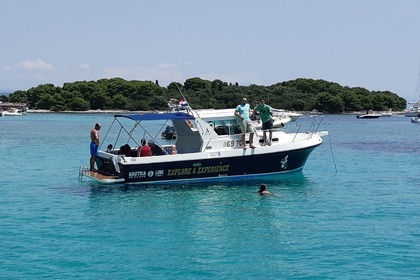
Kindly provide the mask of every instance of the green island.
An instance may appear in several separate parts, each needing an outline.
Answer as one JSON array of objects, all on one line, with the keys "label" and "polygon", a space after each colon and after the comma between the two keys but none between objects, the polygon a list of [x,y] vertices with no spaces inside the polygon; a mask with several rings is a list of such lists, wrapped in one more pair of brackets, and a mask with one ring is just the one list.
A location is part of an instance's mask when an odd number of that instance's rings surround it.
[{"label": "green island", "polygon": [[183,94],[194,109],[204,109],[211,108],[220,109],[236,107],[244,95],[250,100],[251,106],[255,105],[261,98],[265,99],[267,104],[275,108],[298,111],[315,111],[332,114],[343,113],[348,113],[367,110],[384,111],[391,109],[395,111],[403,111],[406,107],[406,100],[396,94],[389,91],[370,91],[361,87],[352,87],[342,86],[338,83],[317,79],[300,78],[293,80],[281,82],[269,86],[255,85],[242,86],[237,83],[227,83],[217,79],[212,81],[195,77],[187,79],[184,83],[172,82],[166,87],[159,86],[159,82],[133,80],[129,81],[121,78],[102,79],[95,81],[80,81],[65,83],[61,87],[50,84],[44,84],[25,90],[19,90],[12,93],[8,96],[0,96],[1,102],[8,102],[27,103],[29,109],[57,111],[117,110],[140,111],[166,110],[168,101],[173,98],[180,100]]}]

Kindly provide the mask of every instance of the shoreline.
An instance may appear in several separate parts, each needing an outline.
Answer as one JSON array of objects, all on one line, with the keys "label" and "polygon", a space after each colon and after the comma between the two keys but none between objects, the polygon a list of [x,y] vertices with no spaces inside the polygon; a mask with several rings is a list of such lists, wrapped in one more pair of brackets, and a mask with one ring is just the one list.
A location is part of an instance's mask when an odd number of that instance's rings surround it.
[{"label": "shoreline", "polygon": [[137,114],[146,113],[157,112],[155,111],[138,111],[118,110],[98,110],[78,111],[55,111],[40,109],[29,109],[28,108],[27,113],[40,113],[61,114]]},{"label": "shoreline", "polygon": [[[100,110],[77,111],[55,111],[40,109],[28,109],[26,113],[39,113],[62,114],[135,114],[154,113],[165,112],[163,111],[139,111],[117,110]],[[333,114],[319,112],[303,111],[294,111],[300,113],[304,115],[354,115],[363,114],[367,111],[353,112],[348,112]],[[407,111],[396,111],[391,113],[393,115],[404,115]],[[386,113],[387,111],[381,112],[383,111],[377,111],[377,113]]]}]

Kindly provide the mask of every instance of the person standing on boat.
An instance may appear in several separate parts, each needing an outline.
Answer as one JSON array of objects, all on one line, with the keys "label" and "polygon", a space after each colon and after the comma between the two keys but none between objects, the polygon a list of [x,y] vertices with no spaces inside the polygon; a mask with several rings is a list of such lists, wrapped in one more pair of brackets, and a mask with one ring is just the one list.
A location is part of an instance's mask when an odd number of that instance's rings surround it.
[{"label": "person standing on boat", "polygon": [[137,154],[138,157],[148,156],[152,156],[151,147],[150,148],[147,144],[146,146],[146,139],[142,139],[141,141],[141,145],[138,149]]},{"label": "person standing on boat", "polygon": [[246,97],[242,98],[242,103],[237,106],[235,110],[235,116],[236,116],[241,119],[238,122],[240,126],[242,134],[242,140],[243,148],[246,149],[246,141],[245,136],[247,132],[250,132],[249,137],[249,144],[250,148],[256,148],[253,144],[254,129],[252,125],[251,120],[249,116],[250,110],[250,106]]},{"label": "person standing on boat", "polygon": [[[263,142],[262,146],[266,145],[271,146],[272,136],[273,121],[272,116],[272,109],[269,105],[265,104],[265,100],[261,98],[260,103],[260,104],[255,107],[254,111],[260,114],[261,119],[262,123],[263,137],[264,142]],[[269,136],[267,140],[267,131],[269,132]]]},{"label": "person standing on boat", "polygon": [[91,140],[90,147],[90,155],[91,153],[90,162],[90,171],[96,171],[96,169],[94,167],[95,161],[98,154],[98,150],[100,142],[99,137],[99,131],[101,127],[100,123],[96,123],[94,129],[91,130],[90,136]]}]

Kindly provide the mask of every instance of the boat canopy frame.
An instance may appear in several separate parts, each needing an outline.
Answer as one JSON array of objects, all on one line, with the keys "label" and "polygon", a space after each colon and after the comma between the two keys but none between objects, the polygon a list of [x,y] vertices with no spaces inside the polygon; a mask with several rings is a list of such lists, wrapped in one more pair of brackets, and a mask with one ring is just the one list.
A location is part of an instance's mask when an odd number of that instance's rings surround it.
[{"label": "boat canopy frame", "polygon": [[[151,135],[146,128],[144,128],[141,124],[142,121],[149,121],[162,120],[167,121],[172,120],[193,120],[196,118],[189,114],[182,112],[173,112],[169,113],[162,113],[158,114],[154,113],[134,114],[118,114],[114,115],[114,119],[111,124],[106,134],[101,142],[100,149],[107,138],[109,133],[113,127],[115,122],[119,123],[120,128],[117,136],[115,140],[113,145],[115,146],[118,142],[120,137],[123,130],[131,140],[138,146],[142,145],[133,137],[133,132],[137,129],[141,129],[144,133],[143,138],[147,135],[157,143],[157,136],[161,130],[159,130],[156,136]],[[126,124],[123,124],[118,118],[125,118],[134,121],[134,126],[129,130],[127,129]]]},{"label": "boat canopy frame", "polygon": [[127,118],[136,121],[142,121],[149,120],[147,121],[158,120],[193,120],[196,118],[195,117],[189,114],[182,112],[176,112],[174,113],[164,113],[158,114],[154,113],[136,114],[120,114],[114,115],[114,118]]}]

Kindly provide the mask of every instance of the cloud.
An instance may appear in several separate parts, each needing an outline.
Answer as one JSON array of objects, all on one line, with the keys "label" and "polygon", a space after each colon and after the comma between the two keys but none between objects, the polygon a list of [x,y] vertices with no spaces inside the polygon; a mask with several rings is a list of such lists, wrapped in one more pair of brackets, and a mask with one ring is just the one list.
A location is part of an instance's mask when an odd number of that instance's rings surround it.
[{"label": "cloud", "polygon": [[29,60],[13,65],[8,65],[4,67],[0,68],[2,84],[6,84],[7,88],[20,89],[24,89],[32,87],[44,83],[52,83],[56,78],[59,73],[52,65],[47,63],[41,59],[38,58],[34,60]]},{"label": "cloud", "polygon": [[0,69],[0,72],[13,72],[13,70],[14,70],[12,66],[8,65],[9,66],[6,66]]},{"label": "cloud", "polygon": [[81,64],[77,67],[80,69],[89,69],[90,67],[91,66],[87,63],[82,63],[84,64]]},{"label": "cloud", "polygon": [[49,71],[54,70],[54,67],[52,65],[45,62],[41,59],[38,58],[34,60],[30,60],[19,63],[16,69],[17,70],[32,71],[36,72]]},{"label": "cloud", "polygon": [[179,67],[176,64],[164,63],[157,65],[156,68],[161,69],[176,69]]}]

